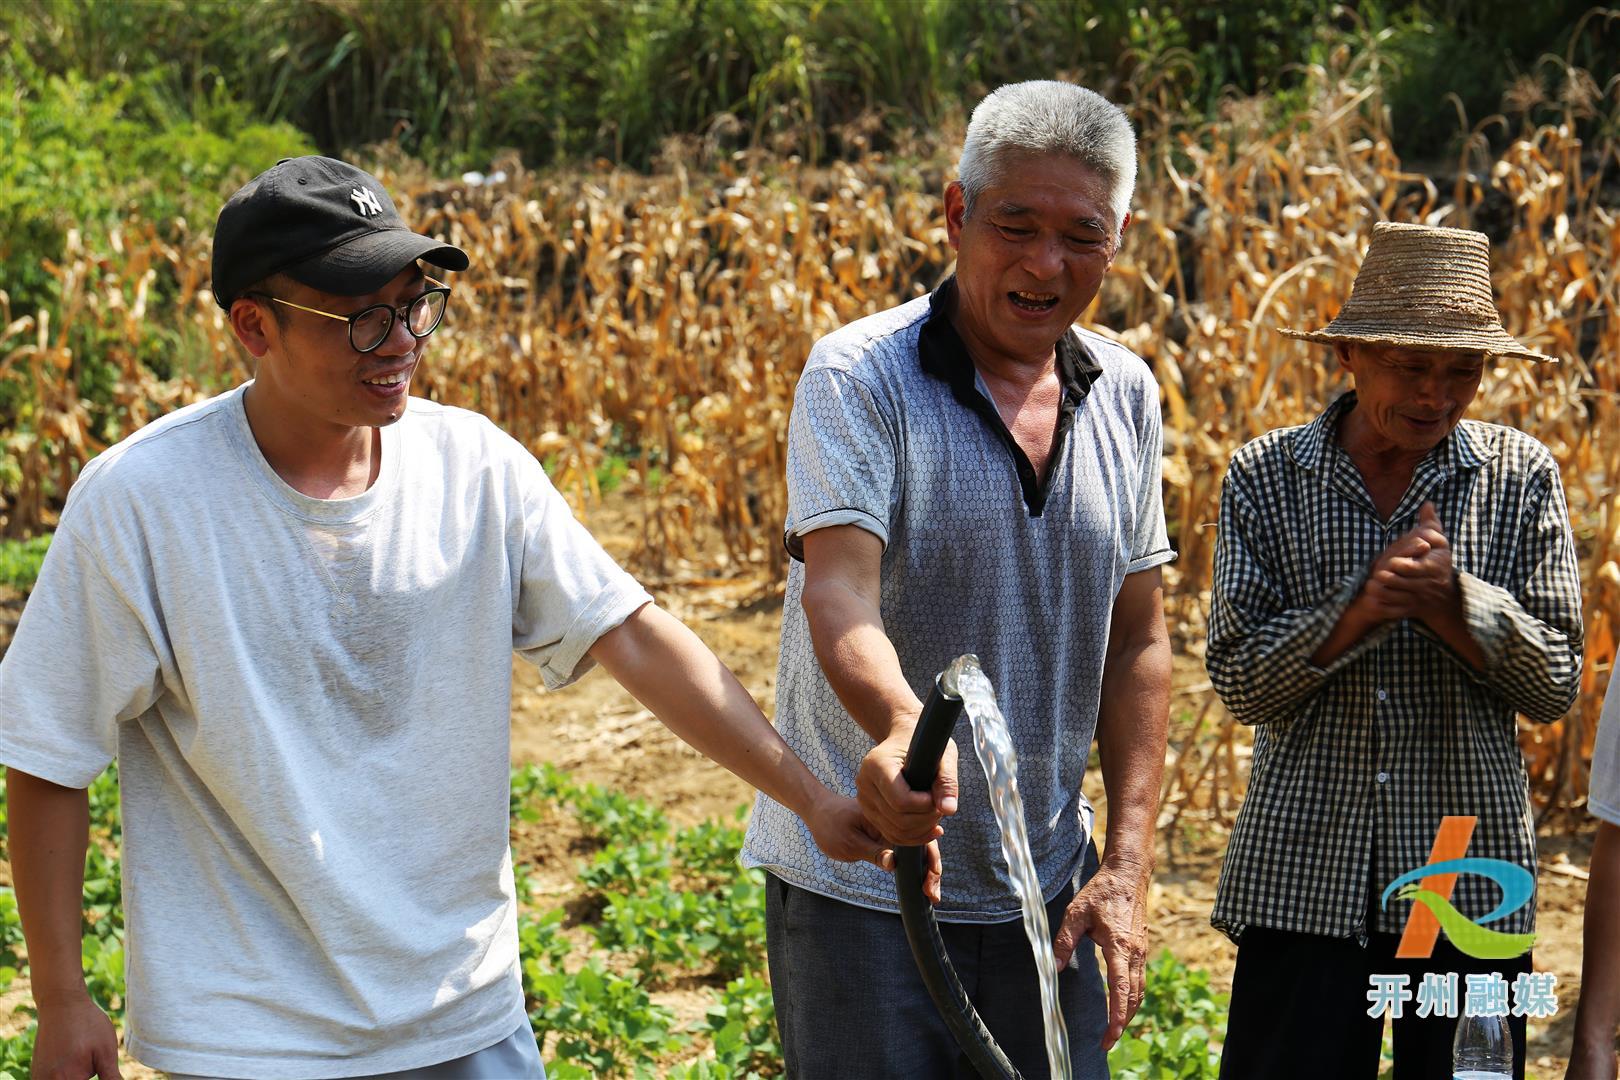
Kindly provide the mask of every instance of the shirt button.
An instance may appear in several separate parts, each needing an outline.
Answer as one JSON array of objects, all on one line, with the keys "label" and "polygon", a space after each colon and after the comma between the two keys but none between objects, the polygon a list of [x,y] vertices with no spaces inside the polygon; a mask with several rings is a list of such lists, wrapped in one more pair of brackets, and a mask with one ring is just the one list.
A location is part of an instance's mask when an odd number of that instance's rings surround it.
[{"label": "shirt button", "polygon": [[1383,689],[1377,689],[1376,694],[1377,700],[1381,702],[1387,700],[1387,692]]},{"label": "shirt button", "polygon": [[1376,778],[1377,783],[1382,784],[1387,783],[1390,778],[1388,771],[1381,771],[1377,773]]}]

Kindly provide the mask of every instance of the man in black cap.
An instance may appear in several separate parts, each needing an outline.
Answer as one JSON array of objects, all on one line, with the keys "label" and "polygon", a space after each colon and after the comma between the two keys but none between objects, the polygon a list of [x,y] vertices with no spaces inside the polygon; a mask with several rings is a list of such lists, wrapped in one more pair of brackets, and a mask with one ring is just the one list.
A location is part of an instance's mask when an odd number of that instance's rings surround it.
[{"label": "man in black cap", "polygon": [[122,787],[128,996],[126,1050],[140,1062],[172,1074],[230,1077],[531,1077],[543,1075],[521,988],[507,813],[511,651],[532,660],[554,688],[599,663],[685,740],[804,815],[822,848],[837,858],[882,858],[852,801],[832,796],[792,755],[728,669],[609,559],[575,520],[532,456],[482,416],[407,396],[411,377],[451,292],[422,269],[465,270],[463,251],[408,230],[376,178],[334,159],[282,160],[228,200],[215,231],[213,291],[258,369],[253,382],[160,419],[90,462],[71,491],[54,541],[0,672],[0,759],[8,768],[11,857],[39,1016],[34,1074],[71,1079],[118,1075],[116,1034],[82,983],[79,942],[88,785],[116,755]]}]

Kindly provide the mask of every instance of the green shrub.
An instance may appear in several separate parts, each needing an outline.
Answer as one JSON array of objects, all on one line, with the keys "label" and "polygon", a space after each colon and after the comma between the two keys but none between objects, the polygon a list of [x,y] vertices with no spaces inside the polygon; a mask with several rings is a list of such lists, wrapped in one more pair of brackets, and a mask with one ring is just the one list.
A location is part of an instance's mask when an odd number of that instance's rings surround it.
[{"label": "green shrub", "polygon": [[33,1049],[37,1032],[37,1024],[31,1022],[24,1031],[15,1035],[0,1039],[0,1080],[30,1080]]},{"label": "green shrub", "polygon": [[0,274],[17,314],[54,306],[57,283],[42,263],[62,260],[68,231],[77,229],[91,250],[105,250],[108,231],[137,219],[161,228],[178,216],[197,224],[214,220],[226,189],[287,156],[314,152],[311,142],[291,125],[256,123],[249,107],[219,90],[187,105],[174,104],[163,95],[161,69],[89,76],[76,70],[51,75],[16,45],[0,55],[0,75],[13,89],[0,100],[0,143],[9,149],[0,159]]},{"label": "green shrub", "polygon": [[0,540],[0,585],[18,589],[30,589],[37,577],[52,538],[51,534],[47,533],[23,540]]},{"label": "green shrub", "polygon": [[1111,1073],[1120,1080],[1215,1080],[1219,1071],[1219,1054],[1213,1045],[1223,1039],[1229,996],[1212,991],[1208,973],[1189,969],[1165,949],[1146,966],[1143,1004],[1109,1058]]},{"label": "green shrub", "polygon": [[[74,390],[88,408],[89,437],[106,443],[130,433],[114,401],[129,359],[160,380],[192,367],[187,354],[194,347],[171,309],[180,290],[171,265],[159,264],[143,298],[150,315],[134,339],[124,330],[107,290],[123,291],[118,308],[132,309],[134,283],[115,273],[82,282],[82,297],[71,304],[62,291],[59,268],[75,264],[81,275],[116,255],[118,236],[149,231],[162,238],[178,234],[177,220],[211,224],[228,189],[285,156],[311,152],[311,143],[292,126],[255,123],[248,108],[219,89],[181,105],[165,96],[161,69],[90,75],[71,69],[52,75],[15,43],[0,50],[0,82],[9,88],[0,103],[0,259],[0,275],[13,317],[45,314],[52,340],[72,349]],[[17,474],[14,448],[36,438],[40,389],[23,363],[0,375],[0,431],[8,436],[0,474]]]},{"label": "green shrub", "polygon": [[[555,1052],[563,1061],[590,1071],[576,1075],[592,1076],[617,1075],[623,1070],[653,1063],[683,1046],[686,1040],[674,1033],[674,1018],[667,1008],[654,1004],[636,976],[619,976],[608,971],[594,958],[572,974],[559,969],[526,974],[526,991],[530,999],[529,1018],[537,1039],[556,1037]],[[566,1078],[570,1071],[548,1064],[549,1075]]]},{"label": "green shrub", "polygon": [[769,985],[757,974],[739,976],[727,984],[718,1002],[707,1010],[706,1019],[711,1035],[717,1065],[728,1071],[722,1075],[759,1075],[758,1070],[775,1068],[781,1053],[773,1001]]},{"label": "green shrub", "polygon": [[[202,118],[222,100],[250,103],[254,121],[291,123],[329,151],[386,141],[440,169],[484,168],[502,148],[516,149],[532,165],[602,157],[645,166],[671,135],[707,137],[721,149],[751,143],[811,153],[858,150],[868,116],[883,117],[888,128],[932,127],[999,83],[1064,74],[1110,90],[1127,78],[1175,87],[1178,107],[1206,115],[1219,110],[1227,92],[1285,94],[1331,43],[1361,48],[1387,28],[1405,59],[1387,74],[1404,154],[1454,133],[1445,94],[1456,92],[1475,120],[1498,108],[1503,89],[1547,54],[1563,55],[1572,29],[1591,0],[1388,0],[1343,6],[1330,0],[1263,0],[1250,4],[1186,5],[1159,0],[682,0],[523,0],[470,4],[447,0],[375,0],[367,4],[207,0],[16,0],[0,8],[0,36],[50,74],[143,78],[153,112]],[[1610,58],[1597,84],[1612,76],[1613,37],[1579,51],[1577,62]],[[1157,101],[1130,102],[1130,108],[1155,109]]]}]

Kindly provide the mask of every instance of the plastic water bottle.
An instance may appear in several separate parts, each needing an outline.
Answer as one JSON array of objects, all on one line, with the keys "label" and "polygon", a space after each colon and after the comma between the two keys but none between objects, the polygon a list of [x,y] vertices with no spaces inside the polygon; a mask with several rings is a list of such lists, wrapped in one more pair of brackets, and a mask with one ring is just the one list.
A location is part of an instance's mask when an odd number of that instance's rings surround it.
[{"label": "plastic water bottle", "polygon": [[1510,1080],[1513,1076],[1514,1050],[1506,1019],[1500,1016],[1464,1016],[1459,1020],[1454,1040],[1454,1080]]}]

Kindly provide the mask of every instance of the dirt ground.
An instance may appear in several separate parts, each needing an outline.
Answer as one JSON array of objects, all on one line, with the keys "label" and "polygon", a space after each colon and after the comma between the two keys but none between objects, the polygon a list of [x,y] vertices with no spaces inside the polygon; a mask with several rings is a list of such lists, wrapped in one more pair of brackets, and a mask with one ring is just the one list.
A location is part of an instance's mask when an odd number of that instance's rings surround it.
[{"label": "dirt ground", "polygon": [[[531,666],[514,663],[513,762],[549,761],[583,779],[612,786],[662,807],[679,825],[731,814],[752,800],[752,789],[682,744],[606,676],[594,671],[573,686],[548,694]],[[1536,969],[1556,972],[1560,1012],[1549,1021],[1530,1021],[1529,1075],[1544,1080],[1561,1080],[1570,1044],[1581,957],[1581,921],[1592,835],[1589,825],[1578,833],[1542,836]],[[1225,831],[1211,824],[1199,830],[1180,829],[1174,852],[1161,840],[1158,871],[1150,898],[1151,951],[1165,947],[1190,966],[1209,971],[1219,990],[1229,990],[1236,947],[1208,925]],[[773,711],[780,602],[751,594],[745,587],[653,589],[660,603],[688,622],[732,669],[769,715]],[[1188,688],[1203,679],[1200,664],[1186,659],[1177,663],[1177,686]],[[1105,821],[1106,807],[1099,779],[1090,777],[1087,791]],[[569,859],[554,883],[560,894],[573,870]],[[664,1002],[683,1012],[679,993]],[[592,520],[592,529],[603,536],[599,521]]]}]

